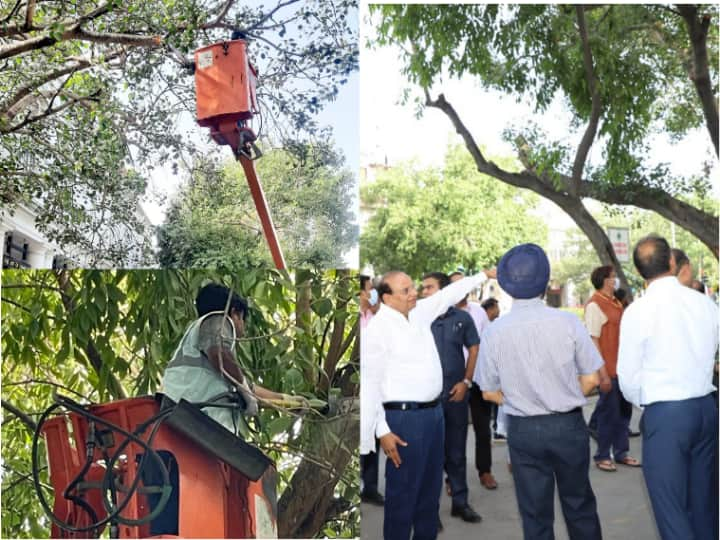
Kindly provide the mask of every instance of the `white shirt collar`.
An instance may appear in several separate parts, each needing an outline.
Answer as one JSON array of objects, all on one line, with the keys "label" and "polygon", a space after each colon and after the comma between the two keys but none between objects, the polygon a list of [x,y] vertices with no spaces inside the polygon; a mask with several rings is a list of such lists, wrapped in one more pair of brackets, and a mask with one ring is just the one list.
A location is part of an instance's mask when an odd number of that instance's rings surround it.
[{"label": "white shirt collar", "polygon": [[672,287],[680,284],[676,276],[666,276],[654,280],[647,286],[646,293],[655,290],[660,290],[668,287]]}]

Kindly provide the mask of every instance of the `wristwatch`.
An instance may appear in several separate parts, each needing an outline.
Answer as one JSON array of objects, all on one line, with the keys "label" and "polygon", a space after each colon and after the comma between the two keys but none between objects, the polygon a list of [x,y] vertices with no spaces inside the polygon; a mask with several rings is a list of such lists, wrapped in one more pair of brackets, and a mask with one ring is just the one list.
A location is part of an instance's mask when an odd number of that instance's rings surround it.
[{"label": "wristwatch", "polygon": [[464,382],[468,388],[469,390],[472,386],[472,381],[466,378],[464,378],[462,382]]}]

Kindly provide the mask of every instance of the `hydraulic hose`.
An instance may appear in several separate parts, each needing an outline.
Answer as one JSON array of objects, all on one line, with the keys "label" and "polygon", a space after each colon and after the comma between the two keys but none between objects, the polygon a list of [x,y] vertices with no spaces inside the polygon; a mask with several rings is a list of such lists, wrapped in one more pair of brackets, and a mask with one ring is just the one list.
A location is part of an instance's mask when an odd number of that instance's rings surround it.
[{"label": "hydraulic hose", "polygon": [[[32,441],[32,473],[34,486],[42,508],[54,524],[70,533],[81,533],[96,530],[113,520],[130,525],[140,525],[153,520],[164,510],[172,490],[167,469],[160,455],[150,445],[153,440],[143,441],[139,436],[151,423],[158,422],[150,437],[154,437],[160,424],[171,410],[162,411],[137,428],[133,434],[120,427],[92,414],[81,405],[66,397],[54,394],[55,403],[48,408],[40,417]],[[101,424],[125,436],[125,441],[109,460],[103,480],[102,500],[108,515],[104,518],[86,527],[76,527],[65,522],[54,514],[41,490],[39,474],[38,445],[42,427],[52,413],[60,407],[64,407],[96,423]],[[130,501],[138,487],[145,461],[148,454],[158,463],[163,479],[163,486],[161,498],[157,507],[152,513],[138,520],[130,520],[120,515]],[[134,479],[123,502],[117,506],[111,501],[107,501],[107,490],[113,491],[113,467],[120,455],[130,442],[134,442],[143,448],[144,453]],[[70,491],[66,488],[65,493]]]}]

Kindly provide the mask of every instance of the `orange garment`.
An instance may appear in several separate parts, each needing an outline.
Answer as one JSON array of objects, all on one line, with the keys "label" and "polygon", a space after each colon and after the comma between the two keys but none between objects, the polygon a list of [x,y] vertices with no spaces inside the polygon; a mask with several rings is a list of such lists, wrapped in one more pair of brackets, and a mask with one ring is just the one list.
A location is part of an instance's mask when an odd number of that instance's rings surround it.
[{"label": "orange garment", "polygon": [[601,334],[599,338],[600,352],[605,362],[605,366],[610,377],[617,378],[617,363],[619,343],[620,323],[623,311],[623,306],[617,299],[608,297],[597,290],[587,303],[593,302],[597,304],[608,320],[602,327]]}]

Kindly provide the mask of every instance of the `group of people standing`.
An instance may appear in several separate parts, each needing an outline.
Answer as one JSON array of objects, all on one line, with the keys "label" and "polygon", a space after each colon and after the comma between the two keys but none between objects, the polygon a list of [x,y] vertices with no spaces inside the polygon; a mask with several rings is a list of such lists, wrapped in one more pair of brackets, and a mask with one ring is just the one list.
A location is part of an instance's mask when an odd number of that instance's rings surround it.
[{"label": "group of people standing", "polygon": [[[627,307],[615,297],[616,279],[614,267],[598,267],[590,276],[596,291],[585,306],[585,325],[576,315],[546,306],[542,299],[549,281],[550,264],[542,248],[533,244],[518,245],[503,256],[497,268],[469,277],[430,272],[422,279],[422,300],[412,279],[400,270],[384,274],[375,287],[364,278],[361,371],[363,501],[384,504],[384,538],[389,539],[435,539],[440,528],[439,503],[445,469],[447,493],[453,497],[451,515],[473,523],[482,519],[468,503],[465,454],[469,404],[476,433],[476,463],[481,484],[489,490],[497,486],[490,470],[490,403],[501,405],[507,419],[507,440],[518,507],[525,539],[553,539],[554,491],[556,484],[570,539],[601,539],[596,499],[589,478],[590,455],[589,430],[581,411],[587,395],[599,387],[600,395],[595,414],[598,444],[594,462],[601,471],[616,472],[616,465],[640,467],[642,462],[629,454],[629,422],[633,404],[645,410],[640,424],[643,438],[642,468],[660,536],[664,539],[710,539],[718,536],[718,414],[712,381],[716,366],[718,312],[711,299],[681,284],[682,252],[673,254],[666,240],[652,235],[639,241],[633,253],[635,266],[648,285],[644,295]],[[467,302],[467,294],[489,278],[497,278],[500,287],[513,298],[512,310],[496,320],[498,307]],[[380,448],[387,455],[385,498],[377,492],[377,468],[369,468]]]}]

